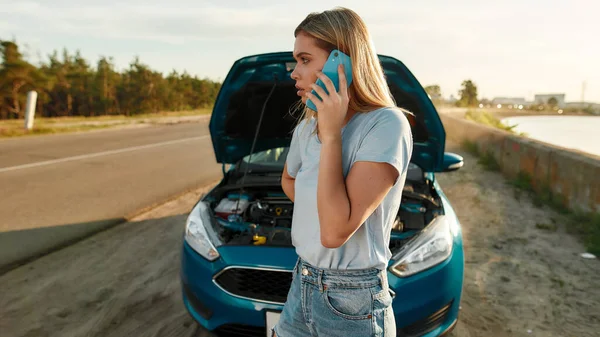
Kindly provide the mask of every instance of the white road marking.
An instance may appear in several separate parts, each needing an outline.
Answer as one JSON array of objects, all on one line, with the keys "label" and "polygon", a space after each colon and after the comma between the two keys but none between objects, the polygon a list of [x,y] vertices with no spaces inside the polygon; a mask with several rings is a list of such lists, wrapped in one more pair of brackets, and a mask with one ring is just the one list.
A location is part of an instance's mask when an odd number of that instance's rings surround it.
[{"label": "white road marking", "polygon": [[162,146],[203,139],[209,137],[209,135],[205,135],[203,136],[193,137],[169,141],[125,148],[114,150],[100,152],[81,155],[50,160],[15,166],[0,168],[0,173],[22,169],[30,168],[49,165],[72,161],[85,159],[128,152],[151,148]]}]

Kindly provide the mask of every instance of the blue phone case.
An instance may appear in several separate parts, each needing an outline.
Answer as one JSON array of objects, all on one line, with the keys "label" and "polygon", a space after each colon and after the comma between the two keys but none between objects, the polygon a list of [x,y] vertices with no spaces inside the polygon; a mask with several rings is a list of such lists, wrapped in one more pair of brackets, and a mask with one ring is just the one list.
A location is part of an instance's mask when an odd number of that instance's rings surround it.
[{"label": "blue phone case", "polygon": [[[351,60],[349,56],[338,50],[333,50],[330,54],[322,70],[323,73],[330,78],[333,83],[335,87],[336,91],[339,91],[339,81],[338,68],[339,64],[343,64],[348,87],[349,87],[352,82],[352,69]],[[315,111],[318,111],[314,103],[308,98],[306,105],[311,109]],[[317,79],[316,84],[325,90],[328,95],[329,93],[325,85],[321,80],[322,79]],[[320,99],[321,97],[312,89],[312,94],[316,96]]]}]

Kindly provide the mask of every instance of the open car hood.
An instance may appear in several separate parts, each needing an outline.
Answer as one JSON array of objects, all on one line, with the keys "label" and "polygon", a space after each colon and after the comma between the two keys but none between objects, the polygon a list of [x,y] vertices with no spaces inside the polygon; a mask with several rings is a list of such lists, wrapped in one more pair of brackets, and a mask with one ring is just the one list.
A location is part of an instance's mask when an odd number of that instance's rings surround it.
[{"label": "open car hood", "polygon": [[[296,93],[295,83],[290,76],[296,63],[291,52],[278,52],[250,56],[239,59],[233,65],[223,83],[216,100],[209,126],[216,158],[219,163],[235,163],[251,152],[252,144],[259,125],[261,110],[265,108],[254,149],[254,153],[271,148],[289,146],[293,130],[300,112],[291,108],[301,100]],[[412,112],[414,116],[408,116],[411,123],[414,142],[412,161],[426,171],[433,172],[442,171],[445,142],[445,132],[437,111],[423,88],[414,76],[402,62],[389,56],[379,55],[389,86],[398,106]]]}]

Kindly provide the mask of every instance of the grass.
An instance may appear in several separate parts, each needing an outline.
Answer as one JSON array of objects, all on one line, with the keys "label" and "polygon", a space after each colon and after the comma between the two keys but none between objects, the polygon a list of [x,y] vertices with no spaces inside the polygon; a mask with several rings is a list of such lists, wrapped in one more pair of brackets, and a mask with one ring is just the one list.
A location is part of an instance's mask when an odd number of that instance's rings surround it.
[{"label": "grass", "polygon": [[521,132],[516,132],[514,129],[519,125],[506,125],[501,122],[501,120],[496,117],[492,114],[484,110],[479,111],[468,109],[465,115],[465,119],[471,120],[475,122],[493,127],[518,135],[522,136],[526,136],[528,134]]},{"label": "grass", "polygon": [[523,171],[520,171],[515,178],[509,181],[509,184],[524,192],[529,193],[535,206],[539,207],[546,205],[562,214],[569,214],[570,210],[565,206],[566,202],[563,197],[552,192],[549,186],[541,186],[538,191],[534,190],[533,185],[533,180],[530,174]]},{"label": "grass", "polygon": [[465,118],[473,121],[483,124],[514,133],[514,128],[518,125],[509,126],[505,125],[497,118],[491,114],[484,110],[480,111],[470,109],[466,111]]},{"label": "grass", "polygon": [[541,230],[545,230],[553,232],[557,231],[557,226],[556,224],[540,223],[536,223],[535,227]]},{"label": "grass", "polygon": [[479,156],[479,150],[478,145],[474,142],[468,140],[464,140],[462,144],[462,147],[468,152],[476,156]]},{"label": "grass", "polygon": [[33,135],[56,134],[58,133],[77,132],[104,129],[121,125],[128,124],[130,123],[113,123],[111,124],[89,125],[85,125],[62,127],[48,127],[44,126],[40,127],[36,127],[29,131],[28,131],[23,128],[0,128],[0,138],[18,137],[22,136]]},{"label": "grass", "polygon": [[[549,186],[542,186],[537,191],[533,189],[532,178],[528,173],[520,171],[516,178],[509,181],[510,184],[529,195],[533,203],[537,207],[546,206],[564,215],[567,222],[565,227],[569,233],[573,234],[581,238],[587,250],[591,253],[596,255],[600,255],[600,214],[590,212],[574,211],[567,208],[565,199],[561,196],[552,192]],[[558,225],[554,224],[543,224],[539,223],[535,225],[539,229],[556,231]]]},{"label": "grass", "polygon": [[561,279],[557,277],[552,277],[551,280],[552,282],[561,288],[564,288],[565,284],[565,282]]},{"label": "grass", "polygon": [[600,214],[594,213],[588,213],[576,212],[570,214],[571,223],[568,227],[568,232],[582,237],[585,245],[589,252],[597,256],[600,256]]},{"label": "grass", "polygon": [[488,170],[493,171],[500,171],[500,166],[498,162],[491,151],[481,152],[477,144],[469,140],[465,140],[462,145],[468,152],[478,157],[478,163]]},{"label": "grass", "polygon": [[485,167],[487,169],[491,171],[500,171],[500,166],[498,162],[490,151],[488,151],[484,153],[479,157],[478,163]]},{"label": "grass", "polygon": [[0,120],[0,138],[15,137],[33,135],[51,134],[60,133],[77,132],[109,128],[125,125],[143,123],[157,121],[161,118],[170,117],[181,117],[203,115],[207,115],[211,113],[211,108],[196,110],[142,114],[133,116],[117,115],[86,117],[59,117],[47,118],[41,117],[35,118],[33,129],[28,131],[24,129],[24,119]]},{"label": "grass", "polygon": [[[515,178],[509,181],[511,185],[528,194],[531,198],[534,205],[538,207],[546,206],[564,215],[567,222],[565,227],[569,233],[573,234],[581,238],[588,251],[593,254],[600,255],[600,214],[589,212],[570,210],[566,205],[567,203],[563,196],[553,193],[549,186],[542,186],[536,191],[533,187],[532,178],[528,173],[520,171]],[[543,224],[539,223],[535,225],[538,229],[556,231],[558,225],[554,224]]]}]

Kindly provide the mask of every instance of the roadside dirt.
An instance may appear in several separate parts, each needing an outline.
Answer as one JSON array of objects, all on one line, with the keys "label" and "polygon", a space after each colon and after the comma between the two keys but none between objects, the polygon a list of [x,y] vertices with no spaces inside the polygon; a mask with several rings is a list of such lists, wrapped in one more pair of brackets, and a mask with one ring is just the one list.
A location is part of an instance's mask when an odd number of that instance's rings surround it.
[{"label": "roadside dirt", "polygon": [[464,289],[459,323],[452,336],[459,337],[486,336],[578,336],[600,336],[600,261],[585,259],[579,255],[585,251],[584,246],[572,236],[565,233],[565,227],[569,223],[565,217],[546,207],[537,208],[529,197],[510,185],[499,173],[486,171],[473,156],[452,145],[450,150],[461,154],[465,159],[465,167],[459,171],[438,175],[439,182],[455,209],[462,224],[466,259]]},{"label": "roadside dirt", "polygon": [[[527,196],[518,194],[498,173],[488,172],[478,165],[475,158],[451,145],[449,149],[464,156],[466,164],[460,171],[438,175],[438,179],[461,219],[465,241],[466,264],[464,293],[459,323],[453,337],[490,336],[600,336],[600,260],[585,260],[579,255],[585,250],[578,240],[564,233],[565,219],[549,209],[535,207]],[[209,336],[198,331],[182,305],[178,278],[180,246],[186,214],[208,187],[204,187],[137,217],[128,222],[0,276],[0,335],[9,337],[84,336]]]},{"label": "roadside dirt", "polygon": [[127,223],[101,233],[0,276],[0,337],[86,336],[109,337],[208,336],[204,334],[196,334],[196,326],[183,307],[178,280],[180,248],[186,217],[196,201],[215,184],[196,190],[136,217]]}]

